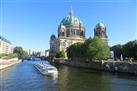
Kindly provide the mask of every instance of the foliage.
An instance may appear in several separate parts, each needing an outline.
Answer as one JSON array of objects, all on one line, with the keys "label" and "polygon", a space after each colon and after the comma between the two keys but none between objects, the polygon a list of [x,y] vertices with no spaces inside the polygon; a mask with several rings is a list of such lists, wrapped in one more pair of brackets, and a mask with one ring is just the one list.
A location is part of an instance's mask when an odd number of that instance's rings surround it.
[{"label": "foliage", "polygon": [[133,41],[130,41],[124,45],[123,46],[123,55],[124,57],[128,57],[132,58],[137,59],[137,40]]},{"label": "foliage", "polygon": [[75,59],[79,58],[80,59],[89,60],[93,61],[94,60],[100,60],[109,58],[110,53],[109,48],[107,44],[107,42],[102,39],[98,37],[93,37],[95,38],[91,38],[87,39],[84,43],[76,43],[72,45],[69,47],[68,46],[67,53],[68,58]]},{"label": "foliage", "polygon": [[56,58],[65,58],[65,53],[63,49],[62,51],[61,51],[56,54]]},{"label": "foliage", "polygon": [[125,59],[125,57],[131,58],[135,58],[133,59],[137,60],[137,40],[133,40],[135,41],[130,41],[127,43],[123,45],[117,44],[119,45],[115,45],[111,47],[111,50],[114,51],[114,57],[116,58],[120,58],[121,53]]},{"label": "foliage", "polygon": [[83,53],[82,49],[83,45],[82,43],[76,43],[67,48],[67,54],[68,58],[74,59],[80,57],[84,56],[82,55]]},{"label": "foliage", "polygon": [[11,53],[7,55],[11,58],[13,58],[17,57],[17,54],[13,53]]},{"label": "foliage", "polygon": [[16,53],[19,59],[23,59],[28,57],[28,53],[25,51],[24,51],[22,47],[15,47],[13,53]]},{"label": "foliage", "polygon": [[91,39],[87,40],[87,44],[86,47],[87,45],[86,50],[86,54],[88,59],[93,61],[94,60],[99,60],[108,59],[110,54],[109,48],[107,44],[107,42],[102,39],[98,37],[94,37],[93,39],[89,38]]},{"label": "foliage", "polygon": [[6,54],[2,53],[1,55],[0,53],[0,58],[6,57],[9,58],[14,58],[18,56],[14,53],[12,53]]},{"label": "foliage", "polygon": [[7,55],[2,53],[0,54],[0,58],[4,57],[5,56]]},{"label": "foliage", "polygon": [[115,45],[111,47],[111,49],[114,53],[114,58],[119,58],[120,60],[120,58],[123,53],[123,45],[117,44],[119,45]]}]

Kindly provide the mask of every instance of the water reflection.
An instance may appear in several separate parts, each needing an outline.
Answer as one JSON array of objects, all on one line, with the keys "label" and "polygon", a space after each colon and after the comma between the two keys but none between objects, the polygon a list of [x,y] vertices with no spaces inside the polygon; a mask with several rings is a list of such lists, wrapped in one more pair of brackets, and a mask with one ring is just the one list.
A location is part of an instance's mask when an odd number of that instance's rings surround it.
[{"label": "water reflection", "polygon": [[86,70],[74,68],[69,68],[65,66],[62,67],[58,69],[60,69],[59,83],[59,87],[60,91],[92,91],[90,90],[97,91],[110,91],[110,81],[109,77],[108,77],[104,74],[99,72],[93,73],[94,74],[88,72],[86,72],[90,70]]}]

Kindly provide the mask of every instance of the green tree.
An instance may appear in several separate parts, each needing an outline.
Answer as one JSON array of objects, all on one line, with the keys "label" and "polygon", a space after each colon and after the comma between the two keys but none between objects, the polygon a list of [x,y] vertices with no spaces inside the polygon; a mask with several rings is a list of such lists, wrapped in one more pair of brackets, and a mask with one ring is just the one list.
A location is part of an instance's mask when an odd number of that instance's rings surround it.
[{"label": "green tree", "polygon": [[99,61],[104,59],[108,59],[110,55],[110,51],[108,45],[106,41],[98,37],[97,37],[92,38],[94,39],[90,38],[84,43],[86,43],[85,47],[86,45],[86,54],[88,59],[92,61],[98,60]]},{"label": "green tree", "polygon": [[83,43],[76,43],[67,48],[67,54],[68,58],[75,59],[73,60],[79,59],[83,59],[84,57],[84,50],[83,52],[84,47]]},{"label": "green tree", "polygon": [[133,41],[130,41],[123,46],[123,56],[126,57],[130,57],[131,59],[131,57],[137,60],[137,40]]},{"label": "green tree", "polygon": [[16,53],[19,59],[23,59],[27,57],[28,57],[28,53],[25,51],[24,51],[22,47],[15,47],[13,53]]},{"label": "green tree", "polygon": [[123,45],[117,44],[119,45],[115,45],[110,48],[114,53],[114,58],[119,58],[120,59],[122,53],[123,56]]},{"label": "green tree", "polygon": [[94,61],[92,60],[97,60],[108,59],[110,55],[110,51],[108,45],[106,41],[98,37],[93,37],[95,38],[91,38],[87,39],[84,43],[76,43],[72,45],[69,47],[68,46],[67,53],[68,58],[75,59],[73,60],[79,59],[77,58],[84,60],[82,59],[86,60],[86,59],[90,60]]},{"label": "green tree", "polygon": [[56,58],[65,58],[65,51],[63,50],[61,51],[56,54]]}]

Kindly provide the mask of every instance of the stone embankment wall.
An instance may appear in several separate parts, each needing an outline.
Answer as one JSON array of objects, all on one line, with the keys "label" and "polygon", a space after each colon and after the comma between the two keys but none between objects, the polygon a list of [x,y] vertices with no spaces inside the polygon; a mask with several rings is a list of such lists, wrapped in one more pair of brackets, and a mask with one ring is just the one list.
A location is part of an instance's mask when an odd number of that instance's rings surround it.
[{"label": "stone embankment wall", "polygon": [[0,70],[1,70],[8,67],[16,64],[21,62],[22,61],[18,60],[18,58],[14,58],[10,59],[0,59]]},{"label": "stone embankment wall", "polygon": [[98,70],[108,71],[115,72],[120,72],[129,73],[136,74],[137,76],[137,63],[133,63],[121,62],[111,61],[113,62],[103,62],[105,61],[99,62],[86,62],[72,61],[57,60],[55,60],[54,63],[62,64],[76,67],[88,68]]}]

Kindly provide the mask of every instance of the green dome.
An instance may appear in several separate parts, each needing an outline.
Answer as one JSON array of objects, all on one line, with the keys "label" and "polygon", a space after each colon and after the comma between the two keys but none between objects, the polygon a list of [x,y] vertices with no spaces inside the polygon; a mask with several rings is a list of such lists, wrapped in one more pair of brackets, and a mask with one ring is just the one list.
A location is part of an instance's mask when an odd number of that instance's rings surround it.
[{"label": "green dome", "polygon": [[83,25],[83,24],[79,18],[75,16],[74,15],[72,10],[71,10],[69,15],[62,20],[61,23],[63,25]]}]

